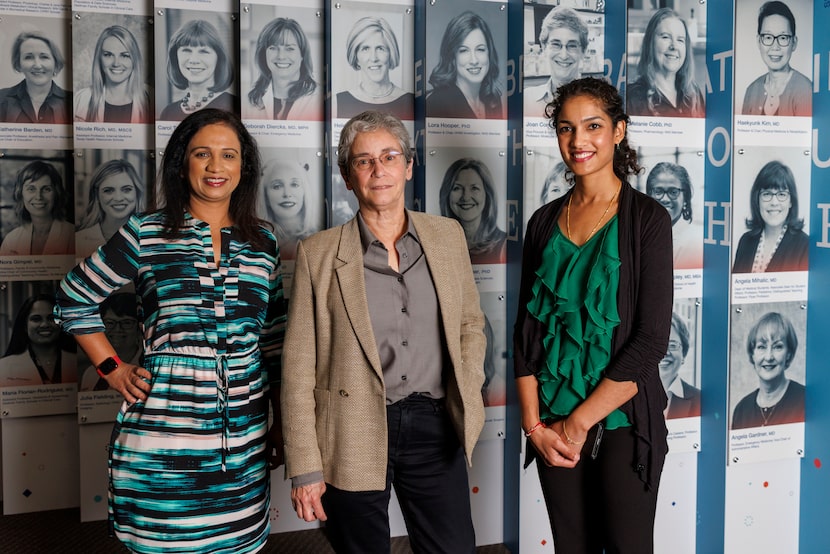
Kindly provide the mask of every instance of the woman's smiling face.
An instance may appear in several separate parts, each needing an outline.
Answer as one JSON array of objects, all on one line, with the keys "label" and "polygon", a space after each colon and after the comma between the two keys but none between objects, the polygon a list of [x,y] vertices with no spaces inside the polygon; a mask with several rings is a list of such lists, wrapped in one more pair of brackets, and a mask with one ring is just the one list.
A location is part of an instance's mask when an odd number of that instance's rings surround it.
[{"label": "woman's smiling face", "polygon": [[291,82],[299,80],[302,63],[302,55],[297,38],[293,32],[286,30],[281,33],[276,43],[269,46],[266,50],[266,58],[267,64],[271,71],[272,75],[276,78]]},{"label": "woman's smiling face", "polygon": [[263,179],[266,201],[277,223],[289,221],[299,216],[303,208],[306,188],[306,171],[296,163],[280,161],[274,163],[269,169]]},{"label": "woman's smiling face", "polygon": [[684,192],[681,184],[676,176],[669,172],[662,172],[653,179],[653,184],[649,194],[662,205],[666,208],[671,218],[672,224],[676,223],[680,219],[684,205],[686,201]]},{"label": "woman's smiling face", "polygon": [[580,66],[584,53],[578,33],[565,27],[558,27],[549,33],[545,46],[552,80],[556,83],[562,84],[572,81],[580,76]]},{"label": "woman's smiling face", "polygon": [[388,80],[390,57],[390,48],[380,31],[374,31],[365,38],[358,48],[357,53],[357,60],[360,71],[365,78],[371,81],[381,83]]},{"label": "woman's smiling face", "polygon": [[116,85],[122,83],[128,79],[132,73],[133,69],[133,61],[132,56],[126,46],[116,37],[110,36],[103,41],[100,60],[102,72],[108,85]]},{"label": "woman's smiling face", "polygon": [[785,339],[780,332],[776,332],[771,328],[762,327],[755,338],[755,344],[752,356],[752,363],[759,378],[763,381],[772,382],[782,378],[791,361],[793,353],[790,353]]},{"label": "woman's smiling face", "polygon": [[59,339],[60,333],[59,327],[55,321],[52,312],[53,306],[49,303],[43,300],[38,300],[32,304],[32,307],[27,319],[27,333],[29,340],[32,345],[49,345],[53,344]]},{"label": "woman's smiling face", "polygon": [[655,62],[660,70],[668,74],[677,73],[683,65],[687,54],[686,33],[685,25],[680,19],[669,17],[661,21],[656,27],[653,41],[654,55]]},{"label": "woman's smiling face", "polygon": [[98,199],[102,212],[107,219],[111,219],[115,221],[120,221],[125,220],[137,210],[137,190],[135,185],[126,172],[121,172],[112,175],[103,180],[98,191]]},{"label": "woman's smiling face", "polygon": [[[797,39],[792,34],[789,22],[786,18],[780,15],[775,14],[767,16],[763,19],[758,39],[758,45],[761,57],[763,61],[771,71],[778,71],[786,69],[789,65],[790,60],[797,44]],[[769,35],[773,37],[789,36],[790,40],[787,46],[781,46],[779,42],[779,38],[775,38],[769,46],[765,46],[761,41],[761,35]]]},{"label": "woman's smiling face", "polygon": [[48,175],[44,175],[38,179],[24,182],[22,188],[21,195],[24,207],[33,218],[43,217],[47,217],[51,218],[54,205],[56,198],[56,193],[52,181]]},{"label": "woman's smiling face", "polygon": [[212,47],[205,45],[201,46],[197,45],[187,45],[179,48],[177,52],[179,67],[180,71],[190,85],[201,85],[205,87],[209,87],[213,85],[215,72],[218,59],[218,55]]},{"label": "woman's smiling face", "polygon": [[758,198],[760,214],[765,226],[776,228],[783,226],[786,222],[792,205],[792,200],[788,190],[777,189],[760,189]]},{"label": "woman's smiling face", "polygon": [[486,193],[483,182],[478,172],[473,169],[468,168],[459,171],[450,191],[449,204],[454,215],[462,222],[472,222],[480,220],[486,203]]},{"label": "woman's smiling face", "polygon": [[55,73],[55,60],[51,50],[48,44],[42,40],[35,38],[30,38],[23,41],[20,46],[19,63],[20,69],[24,76],[27,83],[34,85],[42,86],[51,82]]},{"label": "woman's smiling face", "polygon": [[456,51],[455,57],[455,61],[457,76],[457,80],[464,81],[477,87],[481,84],[488,73],[489,69],[489,51],[484,33],[479,29],[475,29],[468,33]]}]

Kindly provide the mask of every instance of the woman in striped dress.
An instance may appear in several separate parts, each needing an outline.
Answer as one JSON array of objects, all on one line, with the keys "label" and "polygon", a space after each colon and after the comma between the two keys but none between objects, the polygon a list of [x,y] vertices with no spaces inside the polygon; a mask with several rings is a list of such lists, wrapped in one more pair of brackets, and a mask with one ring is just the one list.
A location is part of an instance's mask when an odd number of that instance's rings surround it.
[{"label": "woman in striped dress", "polygon": [[[66,330],[72,333],[106,381],[125,398],[114,429],[110,453],[109,516],[115,535],[133,552],[256,552],[263,547],[269,532],[269,470],[283,462],[278,400],[281,354],[285,316],[278,248],[274,236],[255,215],[260,164],[255,142],[235,115],[207,108],[190,115],[175,129],[164,155],[160,178],[160,195],[151,195],[152,212],[132,217],[105,245],[67,274],[59,289],[55,314]],[[143,367],[120,361],[105,334],[98,308],[103,299],[131,281],[139,297],[144,346]],[[278,420],[268,429],[268,399]]]}]

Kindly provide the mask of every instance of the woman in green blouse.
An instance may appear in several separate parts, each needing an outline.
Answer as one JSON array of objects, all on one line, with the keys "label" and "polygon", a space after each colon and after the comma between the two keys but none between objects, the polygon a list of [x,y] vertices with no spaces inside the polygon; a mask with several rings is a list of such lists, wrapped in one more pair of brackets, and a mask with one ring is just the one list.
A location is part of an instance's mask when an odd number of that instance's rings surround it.
[{"label": "woman in green blouse", "polygon": [[666,351],[673,303],[671,222],[665,209],[650,197],[631,188],[626,179],[640,169],[626,138],[627,118],[617,89],[603,81],[586,77],[561,86],[549,108],[563,160],[573,176],[573,187],[566,195],[540,208],[530,219],[524,245],[519,310],[514,331],[515,373],[529,460],[535,457],[551,523],[556,553],[651,552],[658,483],[667,447],[664,414],[667,399],[659,378],[658,365]]}]

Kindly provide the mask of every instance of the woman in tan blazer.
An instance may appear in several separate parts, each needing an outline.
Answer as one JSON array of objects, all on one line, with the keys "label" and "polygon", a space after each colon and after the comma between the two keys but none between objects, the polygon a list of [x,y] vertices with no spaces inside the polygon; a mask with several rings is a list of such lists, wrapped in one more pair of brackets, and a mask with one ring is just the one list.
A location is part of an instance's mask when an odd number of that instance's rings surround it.
[{"label": "woman in tan blazer", "polygon": [[412,153],[406,128],[394,117],[369,110],[350,120],[341,132],[338,161],[347,187],[355,192],[360,208],[358,215],[344,225],[315,234],[298,245],[283,363],[282,408],[287,477],[292,478],[292,501],[299,517],[309,521],[327,519],[327,532],[337,552],[389,552],[388,501],[394,484],[414,552],[475,552],[465,459],[469,462],[485,418],[481,394],[486,341],[483,332],[483,316],[462,229],[455,220],[405,210],[404,186],[412,174]]}]

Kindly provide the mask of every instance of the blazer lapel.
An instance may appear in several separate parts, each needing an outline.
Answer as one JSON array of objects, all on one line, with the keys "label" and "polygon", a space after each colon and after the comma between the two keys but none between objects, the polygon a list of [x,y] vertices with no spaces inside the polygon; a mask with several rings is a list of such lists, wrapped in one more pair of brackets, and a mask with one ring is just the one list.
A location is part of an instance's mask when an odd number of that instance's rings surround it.
[{"label": "blazer lapel", "polygon": [[383,372],[370,318],[366,294],[361,240],[356,216],[342,227],[337,254],[337,258],[342,264],[336,270],[340,293],[345,309],[351,322],[354,333],[373,369],[381,379]]},{"label": "blazer lapel", "polygon": [[458,277],[452,274],[457,266],[452,258],[452,252],[446,247],[447,239],[439,229],[431,224],[431,220],[418,212],[407,212],[412,218],[426,258],[435,289],[441,314],[444,335],[446,340],[450,356],[454,364],[460,364],[460,357],[459,342],[454,340],[460,326],[461,301],[458,295],[458,290],[453,284]]}]

